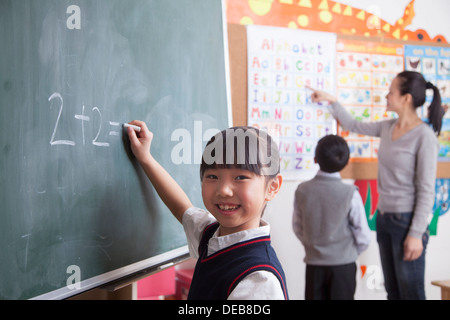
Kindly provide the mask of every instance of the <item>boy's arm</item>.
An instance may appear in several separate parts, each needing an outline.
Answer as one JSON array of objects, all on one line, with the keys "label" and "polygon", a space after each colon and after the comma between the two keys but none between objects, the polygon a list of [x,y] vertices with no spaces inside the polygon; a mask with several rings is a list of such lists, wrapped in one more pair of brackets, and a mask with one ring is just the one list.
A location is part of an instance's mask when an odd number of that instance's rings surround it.
[{"label": "boy's arm", "polygon": [[297,193],[298,191],[295,192],[294,199],[293,209],[292,224],[293,230],[298,239],[302,242],[303,238],[303,229],[301,217],[301,212],[297,205]]},{"label": "boy's arm", "polygon": [[350,226],[358,251],[358,255],[367,249],[370,243],[371,237],[371,232],[368,224],[364,206],[360,195],[357,189],[354,192],[351,202],[351,207],[349,217]]},{"label": "boy's arm", "polygon": [[141,131],[137,134],[134,129],[130,128],[127,129],[132,151],[155,188],[159,196],[175,217],[181,222],[184,213],[188,208],[192,207],[192,203],[186,194],[174,179],[170,175],[153,157],[150,152],[150,148],[153,135],[148,129],[144,122],[135,120],[129,123],[141,127]]}]

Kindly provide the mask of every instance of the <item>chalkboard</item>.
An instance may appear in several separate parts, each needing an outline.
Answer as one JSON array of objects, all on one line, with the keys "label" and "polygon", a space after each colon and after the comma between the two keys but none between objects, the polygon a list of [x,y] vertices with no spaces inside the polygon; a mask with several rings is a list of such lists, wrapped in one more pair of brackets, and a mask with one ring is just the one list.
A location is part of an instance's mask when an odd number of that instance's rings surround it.
[{"label": "chalkboard", "polygon": [[136,119],[145,120],[154,134],[152,153],[181,185],[196,206],[202,206],[199,173],[199,154],[214,128],[221,130],[229,126],[226,32],[223,21],[223,3],[219,0],[19,0],[0,0],[0,130],[0,299],[64,298],[186,253],[186,241],[183,229],[162,203],[129,149],[129,142],[121,124]]}]

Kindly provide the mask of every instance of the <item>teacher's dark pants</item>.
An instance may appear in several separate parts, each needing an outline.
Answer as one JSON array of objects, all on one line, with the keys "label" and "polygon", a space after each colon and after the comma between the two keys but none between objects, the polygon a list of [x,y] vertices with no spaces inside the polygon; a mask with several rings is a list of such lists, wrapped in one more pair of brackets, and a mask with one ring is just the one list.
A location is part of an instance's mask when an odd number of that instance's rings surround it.
[{"label": "teacher's dark pants", "polygon": [[388,300],[426,300],[424,278],[425,268],[425,255],[426,249],[429,239],[429,229],[422,235],[423,251],[421,256],[417,259],[413,261],[403,261],[404,252],[403,248],[404,242],[408,234],[410,225],[413,217],[413,213],[378,213],[376,225],[377,233],[377,239],[379,247],[386,291]]},{"label": "teacher's dark pants", "polygon": [[306,265],[306,275],[305,298],[307,300],[353,300],[356,287],[356,272],[357,268],[355,263],[350,263],[350,264],[334,266],[322,266]]}]

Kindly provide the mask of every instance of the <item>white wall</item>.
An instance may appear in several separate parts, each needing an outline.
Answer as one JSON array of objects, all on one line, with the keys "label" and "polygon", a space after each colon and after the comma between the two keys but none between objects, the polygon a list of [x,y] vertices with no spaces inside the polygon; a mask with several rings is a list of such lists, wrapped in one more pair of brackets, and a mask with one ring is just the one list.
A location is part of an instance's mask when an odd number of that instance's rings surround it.
[{"label": "white wall", "polygon": [[290,299],[304,299],[305,269],[305,265],[303,261],[304,255],[304,249],[300,242],[296,237],[292,228],[292,218],[294,195],[298,183],[288,182],[284,181],[281,190],[275,199],[268,203],[265,211],[264,218],[271,226],[271,236],[272,244],[283,267],[285,273]]}]

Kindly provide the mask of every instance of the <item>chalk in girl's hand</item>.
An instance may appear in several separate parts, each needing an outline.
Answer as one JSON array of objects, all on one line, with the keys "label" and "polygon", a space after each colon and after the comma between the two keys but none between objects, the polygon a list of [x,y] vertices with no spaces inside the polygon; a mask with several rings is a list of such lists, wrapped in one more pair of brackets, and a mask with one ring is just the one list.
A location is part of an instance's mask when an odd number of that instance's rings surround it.
[{"label": "chalk in girl's hand", "polygon": [[141,128],[138,126],[133,125],[126,123],[124,123],[123,126],[124,128],[128,128],[128,127],[132,128],[137,132],[141,132]]}]

